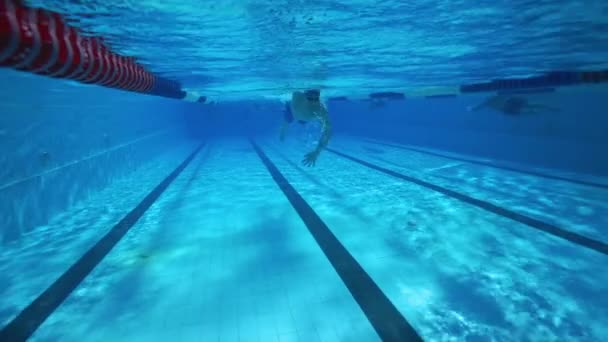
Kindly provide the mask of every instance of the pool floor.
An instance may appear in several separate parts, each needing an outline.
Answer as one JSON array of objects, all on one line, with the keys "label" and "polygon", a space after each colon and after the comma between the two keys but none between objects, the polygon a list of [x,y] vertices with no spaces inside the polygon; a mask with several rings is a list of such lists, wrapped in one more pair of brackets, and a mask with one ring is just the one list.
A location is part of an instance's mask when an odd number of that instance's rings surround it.
[{"label": "pool floor", "polygon": [[[343,137],[332,140],[331,149],[372,165],[377,169],[325,150],[313,169],[300,165],[307,144],[295,139],[279,145],[275,140],[257,140],[258,152],[247,139],[210,140],[110,252],[33,334],[30,341],[382,341],[374,309],[361,304],[366,300],[381,302],[383,298],[398,311],[385,319],[404,318],[425,341],[601,341],[608,333],[608,256],[601,251],[608,241],[608,190],[604,187],[567,182],[568,177],[582,179],[581,175],[569,175],[545,169],[523,174],[497,161],[469,162],[462,156],[410,150],[373,141]],[[171,172],[199,144],[193,141],[164,154],[76,206],[23,239],[24,243],[1,250],[0,322],[5,325],[59,277]],[[321,247],[326,240],[313,235],[317,218],[346,251],[342,254]],[[600,244],[579,242],[537,229],[534,222],[561,229]],[[278,179],[260,157],[260,150],[284,180]],[[302,202],[287,198],[284,186],[292,188]],[[343,254],[350,255],[363,270],[355,269]],[[304,202],[314,214],[302,214]],[[448,190],[442,193],[423,184]]]}]

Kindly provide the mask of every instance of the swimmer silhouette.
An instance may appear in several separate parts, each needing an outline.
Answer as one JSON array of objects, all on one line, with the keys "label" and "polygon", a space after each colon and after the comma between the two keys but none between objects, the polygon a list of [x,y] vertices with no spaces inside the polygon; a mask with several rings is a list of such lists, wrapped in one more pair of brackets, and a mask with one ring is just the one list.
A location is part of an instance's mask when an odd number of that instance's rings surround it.
[{"label": "swimmer silhouette", "polygon": [[42,166],[45,167],[49,165],[51,157],[48,151],[42,151],[39,156],[39,159]]},{"label": "swimmer silhouette", "polygon": [[544,112],[556,112],[560,109],[553,107],[536,103],[531,103],[527,98],[520,96],[499,95],[495,95],[486,99],[480,104],[468,108],[469,111],[476,111],[486,107],[503,113],[507,115],[514,116],[530,114],[536,114]]},{"label": "swimmer silhouette", "polygon": [[284,113],[284,121],[280,133],[280,140],[283,141],[289,124],[296,120],[300,123],[304,124],[310,121],[317,120],[321,122],[321,136],[314,150],[306,154],[302,162],[305,166],[314,166],[320,153],[328,144],[331,134],[331,124],[330,124],[327,110],[324,105],[320,102],[320,90],[309,90],[305,92],[296,91],[292,93],[291,101],[287,103]]}]

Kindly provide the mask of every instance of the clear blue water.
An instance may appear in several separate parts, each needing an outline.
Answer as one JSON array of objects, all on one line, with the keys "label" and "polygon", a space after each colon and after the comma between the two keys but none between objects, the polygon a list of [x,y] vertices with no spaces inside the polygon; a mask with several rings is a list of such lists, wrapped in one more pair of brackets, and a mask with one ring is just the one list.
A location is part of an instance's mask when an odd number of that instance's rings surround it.
[{"label": "clear blue water", "polygon": [[603,33],[608,30],[608,6],[605,1],[554,1],[504,0],[481,3],[469,0],[378,1],[228,0],[209,2],[169,0],[165,1],[72,1],[36,0],[28,2],[63,13],[77,26],[94,35],[101,36],[117,51],[137,58],[152,71],[181,81],[186,88],[214,98],[280,97],[296,88],[323,87],[326,95],[366,96],[369,92],[385,90],[413,91],[420,88],[453,86],[499,78],[523,77],[556,70],[602,69],[608,68],[608,44]]},{"label": "clear blue water", "polygon": [[[510,115],[488,108],[469,111],[493,93],[434,98],[408,96],[432,87],[449,89],[465,83],[538,75],[548,71],[606,69],[608,4],[601,1],[498,1],[480,4],[470,1],[381,1],[224,1],[213,3],[142,1],[27,1],[65,15],[71,23],[91,34],[103,36],[116,51],[134,56],[151,71],[181,82],[187,90],[209,96],[215,103],[201,104],[137,94],[0,69],[0,303],[0,337],[20,316],[34,317],[25,309],[46,292],[67,294],[31,332],[30,341],[382,341],[378,326],[404,318],[424,341],[604,341],[608,333],[608,146],[606,85],[571,86],[523,97],[553,109],[528,115]],[[313,168],[300,163],[318,141],[320,124],[291,125],[284,143],[278,140],[284,105],[291,92],[320,86],[333,128],[333,137]],[[81,259],[93,260],[86,252],[125,225],[130,228],[72,289],[54,283]],[[203,148],[152,201],[149,196],[203,142]],[[392,305],[396,311],[375,320],[365,299]],[[369,100],[369,92],[404,91],[406,100]],[[335,238],[317,238],[324,226]],[[359,270],[342,255],[344,250],[361,266]],[[324,248],[330,240],[339,242],[344,248]],[[349,96],[349,101],[329,101],[334,95]]]}]

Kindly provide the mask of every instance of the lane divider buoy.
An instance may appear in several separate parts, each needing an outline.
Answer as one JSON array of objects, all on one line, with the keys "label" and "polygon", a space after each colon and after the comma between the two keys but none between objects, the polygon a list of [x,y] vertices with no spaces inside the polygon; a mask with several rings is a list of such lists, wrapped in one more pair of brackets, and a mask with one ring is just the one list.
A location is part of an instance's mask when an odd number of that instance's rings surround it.
[{"label": "lane divider buoy", "polygon": [[[0,0],[0,66],[51,77],[70,79],[80,82],[129,91],[174,98],[197,103],[207,103],[209,98],[182,89],[180,83],[156,75],[147,70],[132,57],[122,56],[110,50],[99,37],[90,37],[82,35],[77,28],[68,25],[60,14],[43,9],[27,7],[17,0]],[[608,82],[608,69],[597,71],[554,71],[542,75],[525,78],[498,79],[487,82],[468,84],[451,87],[439,87],[423,88],[406,93],[390,91],[370,93],[365,100],[400,100],[419,97],[434,98],[451,97],[467,93],[494,92],[522,92],[537,89],[553,89],[557,87]],[[349,101],[345,96],[335,96],[331,101]]]},{"label": "lane divider buoy", "polygon": [[[181,87],[180,83],[152,74],[132,57],[119,55],[106,46],[101,38],[82,35],[77,28],[68,25],[60,14],[43,9],[26,7],[16,0],[0,0],[0,66],[50,77],[68,79],[80,82],[129,91],[180,99],[186,98],[188,94]],[[199,96],[195,102],[201,102]]]}]

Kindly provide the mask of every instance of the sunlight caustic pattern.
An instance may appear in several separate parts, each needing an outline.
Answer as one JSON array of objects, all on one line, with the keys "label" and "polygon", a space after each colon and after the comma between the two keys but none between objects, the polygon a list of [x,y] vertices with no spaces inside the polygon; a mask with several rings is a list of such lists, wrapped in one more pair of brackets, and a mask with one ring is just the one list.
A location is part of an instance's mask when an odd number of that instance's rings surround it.
[{"label": "sunlight caustic pattern", "polygon": [[[339,341],[378,341],[378,336],[304,225],[246,140],[218,140],[205,148],[99,266],[34,334],[32,341],[60,340],[67,341],[145,338],[150,340],[203,341]],[[259,145],[286,179],[311,207],[425,340],[476,340],[488,335],[502,341],[537,340],[600,340],[606,333],[607,304],[602,295],[606,290],[605,255],[581,247],[443,195],[356,164],[332,153],[324,154],[325,166],[312,172],[297,165],[303,148],[292,144],[280,147],[263,140]],[[607,211],[605,201],[593,201],[606,196],[605,189],[578,188],[566,204],[561,194],[571,188],[558,186],[562,182],[518,175],[474,165],[454,165],[450,160],[340,138],[333,147],[366,160],[479,196],[493,196],[500,205],[516,210],[525,200],[524,192],[531,194],[539,189],[556,198],[555,204],[530,202],[532,210],[546,206],[543,219],[566,225],[585,233],[600,229],[602,217],[582,213],[567,218],[551,214],[551,207],[586,205],[592,213]],[[522,186],[508,202],[499,190],[514,176]],[[424,175],[394,164],[405,160],[439,170]],[[441,163],[463,171],[441,175]],[[86,242],[91,234],[83,234],[70,243]],[[465,181],[472,174],[480,181],[474,186]],[[73,317],[81,317],[78,324],[72,323]],[[54,272],[53,266],[39,272]],[[22,293],[40,290],[23,288]],[[25,303],[10,303],[16,308]]]},{"label": "sunlight caustic pattern", "polygon": [[191,1],[73,1],[28,1],[65,14],[74,25],[104,38],[118,53],[134,56],[151,71],[179,81],[188,89],[203,92],[207,95],[240,98],[286,94],[294,88],[323,87],[327,95],[358,95],[376,91],[397,90],[405,91],[427,86],[451,86],[500,78],[524,77],[555,70],[608,68],[608,45],[602,35],[608,28],[608,3],[600,1],[497,1],[483,4],[469,0],[447,1],[428,0],[411,2],[397,1],[315,1],[287,0],[241,1],[229,0],[209,2]]}]

